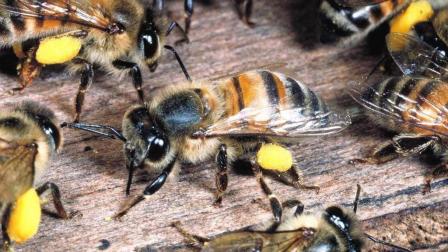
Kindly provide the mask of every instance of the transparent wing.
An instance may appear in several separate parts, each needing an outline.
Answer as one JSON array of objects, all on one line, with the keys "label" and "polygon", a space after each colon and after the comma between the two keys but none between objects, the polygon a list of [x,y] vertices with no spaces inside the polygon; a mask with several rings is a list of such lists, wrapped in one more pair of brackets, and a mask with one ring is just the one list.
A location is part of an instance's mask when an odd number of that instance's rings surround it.
[{"label": "transparent wing", "polygon": [[233,232],[221,235],[210,241],[203,249],[203,251],[231,251],[237,249],[240,251],[260,251],[264,250],[271,251],[294,251],[295,248],[298,252],[310,243],[314,237],[315,231],[307,228],[301,228],[297,230],[270,233],[264,232]]},{"label": "transparent wing", "polygon": [[401,70],[405,75],[420,76],[424,76],[439,79],[445,79],[448,75],[448,59],[445,54],[421,40],[417,37],[402,33],[391,33],[386,36],[386,41],[389,53]]},{"label": "transparent wing", "polygon": [[34,178],[34,160],[37,153],[37,147],[34,145],[20,145],[14,142],[9,142],[0,138],[0,202],[14,202],[17,197],[22,194],[32,186]]},{"label": "transparent wing", "polygon": [[66,22],[107,31],[114,28],[114,24],[110,21],[110,17],[99,4],[89,0],[86,1],[82,0],[49,0],[45,1],[23,0],[14,0],[15,5],[13,6],[9,5],[4,2],[0,3],[0,12],[5,12],[14,15],[20,15],[26,18],[31,18],[43,20],[60,20]]},{"label": "transparent wing", "polygon": [[448,83],[428,78],[424,78],[403,76],[404,77],[375,78],[364,82],[350,83],[348,92],[353,99],[364,107],[373,112],[382,118],[381,122],[387,122],[387,120],[391,120],[404,129],[407,127],[416,127],[422,129],[422,132],[430,131],[439,134],[448,136],[448,124],[446,120],[448,117],[448,109],[446,106],[448,99]]},{"label": "transparent wing", "polygon": [[340,114],[334,111],[320,110],[310,113],[306,106],[302,107],[280,108],[277,106],[269,107],[247,107],[234,115],[220,120],[206,128],[192,135],[197,136],[213,137],[220,136],[262,136],[287,137],[298,137],[333,134],[343,130],[351,124],[348,114]]},{"label": "transparent wing", "polygon": [[360,7],[372,5],[379,4],[383,2],[390,1],[388,0],[332,0],[336,3],[341,6],[347,7],[351,7],[355,8]]}]

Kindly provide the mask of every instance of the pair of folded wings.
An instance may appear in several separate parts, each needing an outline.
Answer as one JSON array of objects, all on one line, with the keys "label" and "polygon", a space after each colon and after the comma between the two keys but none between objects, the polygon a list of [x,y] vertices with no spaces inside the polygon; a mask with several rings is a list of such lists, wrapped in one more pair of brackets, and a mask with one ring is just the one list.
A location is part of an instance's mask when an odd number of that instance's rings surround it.
[{"label": "pair of folded wings", "polygon": [[[378,92],[375,88],[375,84],[384,80],[384,78],[369,84],[369,78],[360,82],[354,82],[349,85],[349,94],[359,103],[365,107],[381,116],[394,120],[399,123],[408,124],[428,130],[441,135],[448,134],[439,129],[448,128],[445,118],[448,118],[448,110],[447,105],[441,102],[445,99],[431,100],[419,95],[413,98],[399,91],[389,90],[386,92]],[[398,33],[391,33],[386,36],[386,41],[390,55],[403,73],[403,75],[416,81],[421,81],[431,80],[431,85],[444,85],[448,87],[448,59],[445,51],[431,46],[423,41],[419,38],[408,34]],[[396,99],[389,99],[386,97],[399,97],[401,101],[411,104],[415,104],[416,110],[413,106],[407,107],[402,106],[396,103]],[[371,101],[380,100],[386,103],[379,106]],[[403,114],[413,114],[411,120],[403,118]],[[363,96],[367,91],[371,97],[367,99]],[[437,94],[442,97],[447,96],[444,94]],[[412,111],[403,111],[407,109],[412,109]],[[446,90],[446,87],[439,90]]]}]

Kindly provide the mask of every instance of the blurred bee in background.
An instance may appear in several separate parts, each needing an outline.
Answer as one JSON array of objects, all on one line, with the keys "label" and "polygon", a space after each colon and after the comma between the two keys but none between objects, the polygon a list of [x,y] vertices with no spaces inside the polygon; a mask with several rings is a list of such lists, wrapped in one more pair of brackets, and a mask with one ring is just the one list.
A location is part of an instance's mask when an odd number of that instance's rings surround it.
[{"label": "blurred bee in background", "polygon": [[404,75],[384,78],[372,76],[368,77],[366,86],[360,83],[352,85],[349,92],[354,99],[368,110],[368,115],[381,126],[397,133],[392,140],[375,148],[367,158],[352,160],[356,162],[378,164],[392,160],[400,156],[415,155],[421,155],[429,161],[437,164],[427,180],[424,192],[430,191],[431,179],[447,174],[448,150],[446,143],[448,132],[448,112],[446,106],[448,102],[448,60],[445,53],[428,45],[417,37],[401,33],[390,33],[386,39],[390,54],[402,71]]},{"label": "blurred bee in background", "polygon": [[76,110],[75,121],[79,120],[85,94],[92,82],[94,73],[94,66],[120,77],[129,72],[132,77],[134,86],[138,93],[139,98],[143,103],[142,78],[140,68],[146,65],[152,72],[155,68],[164,48],[174,53],[182,69],[186,75],[185,69],[178,55],[173,47],[166,45],[166,36],[176,27],[182,30],[175,22],[169,24],[162,11],[145,7],[137,0],[104,1],[80,0],[73,0],[68,2],[63,0],[46,0],[42,1],[22,0],[9,1],[0,0],[0,47],[13,46],[16,54],[22,61],[19,72],[21,86],[16,91],[25,89],[39,73],[42,65],[63,64],[68,64],[67,69],[71,72],[81,72],[81,80],[76,99]]},{"label": "blurred bee in background", "polygon": [[59,128],[55,122],[54,114],[46,108],[33,102],[26,102],[12,109],[2,109],[0,114],[0,213],[4,248],[8,250],[13,242],[23,243],[36,234],[39,225],[41,212],[39,196],[50,189],[57,212],[57,217],[64,219],[70,219],[73,215],[67,213],[62,204],[59,189],[54,183],[47,182],[37,188],[34,187],[39,184],[45,169],[51,158],[62,146],[63,139]]},{"label": "blurred bee in background", "polygon": [[285,217],[281,223],[272,223],[268,229],[261,231],[248,228],[242,231],[228,232],[212,238],[207,238],[191,234],[182,228],[178,221],[172,224],[190,243],[200,247],[202,251],[297,251],[295,252],[308,251],[357,252],[362,250],[365,246],[365,238],[377,243],[382,244],[394,249],[394,251],[404,251],[409,252],[410,250],[398,246],[375,238],[362,231],[359,221],[355,216],[358,204],[360,192],[360,186],[358,185],[353,211],[337,206],[330,206],[321,212],[315,213],[304,213],[304,206],[299,200],[290,200],[283,203],[285,211]]},{"label": "blurred bee in background", "polygon": [[[243,22],[249,26],[253,26],[254,24],[250,19],[252,13],[253,5],[253,0],[233,0],[236,9],[239,17]],[[194,0],[184,0],[185,22],[185,31],[187,35],[190,29],[192,16],[194,11]],[[154,8],[163,9],[164,7],[165,0],[154,0],[153,3]]]},{"label": "blurred bee in background", "polygon": [[366,38],[373,48],[377,50],[383,48],[378,44],[383,44],[384,37],[388,32],[411,33],[417,31],[423,33],[428,29],[427,24],[431,19],[436,11],[444,8],[448,6],[448,2],[444,0],[324,0],[320,6],[322,25],[322,34],[321,38],[322,42],[333,42],[341,37],[347,37],[339,43],[344,46],[352,46],[358,44]]},{"label": "blurred bee in background", "polygon": [[[122,126],[122,133],[112,127],[80,123],[63,125],[88,131],[123,141],[129,176],[126,191],[129,195],[133,171],[138,168],[145,168],[152,172],[156,171],[161,173],[145,189],[143,193],[120,211],[115,217],[120,218],[134,205],[148,198],[162,187],[169,175],[179,168],[181,161],[195,164],[208,160],[215,156],[217,166],[215,183],[217,188],[215,204],[220,204],[228,183],[227,168],[236,159],[250,160],[253,171],[263,191],[269,198],[276,222],[281,220],[281,205],[264,180],[262,169],[273,173],[286,183],[299,188],[318,189],[318,187],[303,184],[299,169],[294,165],[285,166],[285,161],[277,167],[269,161],[263,160],[264,153],[272,151],[284,156],[285,150],[278,146],[264,146],[265,143],[288,143],[301,137],[333,134],[345,129],[350,123],[350,118],[330,110],[327,106],[316,94],[303,84],[285,75],[265,70],[254,70],[213,81],[199,81],[181,85],[175,85],[158,90],[145,106],[135,106],[126,112]],[[251,154],[263,149],[257,160]]]}]

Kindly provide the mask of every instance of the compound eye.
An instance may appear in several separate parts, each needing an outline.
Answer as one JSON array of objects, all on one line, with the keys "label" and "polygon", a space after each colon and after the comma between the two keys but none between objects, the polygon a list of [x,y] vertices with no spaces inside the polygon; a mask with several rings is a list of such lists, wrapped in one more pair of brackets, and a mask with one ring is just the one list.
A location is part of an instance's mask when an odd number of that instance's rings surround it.
[{"label": "compound eye", "polygon": [[158,50],[159,46],[159,38],[157,33],[155,29],[153,28],[147,28],[149,29],[145,29],[141,36],[142,36],[142,41],[144,54],[145,58],[151,58],[155,55]]},{"label": "compound eye", "polygon": [[166,155],[169,150],[169,144],[168,140],[162,137],[154,137],[150,142],[149,150],[148,151],[147,158],[151,161],[157,161],[161,159]]}]

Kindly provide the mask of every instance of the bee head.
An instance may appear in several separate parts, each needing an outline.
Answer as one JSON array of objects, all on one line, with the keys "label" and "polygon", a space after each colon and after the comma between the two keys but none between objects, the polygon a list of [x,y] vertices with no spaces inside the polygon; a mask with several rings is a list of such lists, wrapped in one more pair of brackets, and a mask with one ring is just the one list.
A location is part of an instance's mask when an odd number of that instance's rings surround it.
[{"label": "bee head", "polygon": [[135,168],[142,168],[145,161],[154,162],[161,162],[167,155],[170,149],[170,143],[163,129],[159,125],[154,118],[151,117],[146,107],[140,106],[130,110],[125,116],[125,119],[123,123],[123,135],[127,140],[124,148],[126,159],[127,167],[129,171],[129,176],[127,190],[129,194],[130,186],[132,182],[132,178]]},{"label": "bee head", "polygon": [[53,112],[47,108],[35,102],[30,101],[26,101],[16,108],[15,110],[21,112],[25,114],[38,125],[46,136],[51,147],[55,151],[59,150],[62,145],[63,140],[61,135],[60,130],[56,125],[55,120],[55,116]]},{"label": "bee head", "polygon": [[362,244],[362,240],[359,236],[360,233],[359,228],[357,221],[354,216],[345,211],[341,208],[337,206],[333,206],[327,208],[324,213],[324,217],[326,221],[335,231],[337,237],[339,237],[347,251],[352,252],[356,252],[361,251]]},{"label": "bee head", "polygon": [[138,39],[138,46],[144,55],[145,61],[148,65],[152,65],[160,52],[160,38],[159,34],[160,32],[155,22],[154,18],[154,14],[151,10],[147,10],[145,20],[142,25],[139,32]]}]

